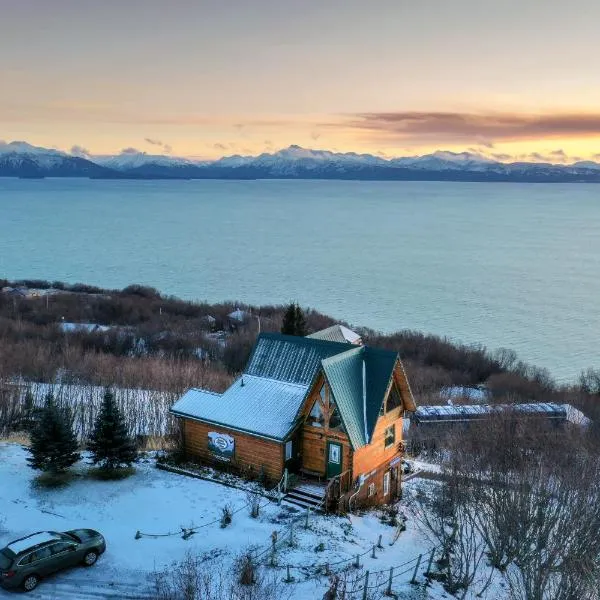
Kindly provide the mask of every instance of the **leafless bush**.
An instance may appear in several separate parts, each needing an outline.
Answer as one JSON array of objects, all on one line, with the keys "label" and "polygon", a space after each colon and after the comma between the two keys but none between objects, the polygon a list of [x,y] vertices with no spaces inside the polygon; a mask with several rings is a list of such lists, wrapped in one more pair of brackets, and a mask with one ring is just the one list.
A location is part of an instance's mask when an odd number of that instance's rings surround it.
[{"label": "leafless bush", "polygon": [[[249,553],[244,553],[235,560],[231,569],[226,569],[223,562],[216,564],[214,560],[206,559],[188,553],[182,561],[173,563],[169,568],[153,574],[153,591],[152,600],[288,600],[291,595],[290,589],[278,579],[277,574],[259,570],[248,557]],[[248,563],[252,564],[251,573],[248,569]]]},{"label": "leafless bush", "polygon": [[226,528],[232,522],[233,514],[233,507],[229,504],[225,504],[222,508],[222,513],[220,523],[221,528]]},{"label": "leafless bush", "polygon": [[258,518],[260,510],[260,498],[261,498],[258,494],[248,491],[246,494],[246,499],[249,510],[249,513],[252,518]]}]

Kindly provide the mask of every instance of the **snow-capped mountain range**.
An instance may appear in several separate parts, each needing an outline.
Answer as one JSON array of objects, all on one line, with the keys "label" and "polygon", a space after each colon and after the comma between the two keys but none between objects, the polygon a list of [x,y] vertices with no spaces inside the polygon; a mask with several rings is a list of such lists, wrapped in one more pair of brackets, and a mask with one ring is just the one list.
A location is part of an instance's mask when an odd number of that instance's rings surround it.
[{"label": "snow-capped mountain range", "polygon": [[153,179],[248,179],[271,178],[300,179],[391,180],[494,181],[557,182],[600,182],[600,164],[592,161],[582,161],[570,165],[527,162],[503,163],[476,153],[440,151],[425,155],[387,159],[369,154],[345,153],[307,149],[294,145],[276,152],[250,156],[233,155],[210,161],[197,161],[179,157],[148,154],[131,150],[114,156],[73,155],[59,150],[33,146],[25,142],[0,143],[0,176],[29,178],[52,177],[130,178]]}]

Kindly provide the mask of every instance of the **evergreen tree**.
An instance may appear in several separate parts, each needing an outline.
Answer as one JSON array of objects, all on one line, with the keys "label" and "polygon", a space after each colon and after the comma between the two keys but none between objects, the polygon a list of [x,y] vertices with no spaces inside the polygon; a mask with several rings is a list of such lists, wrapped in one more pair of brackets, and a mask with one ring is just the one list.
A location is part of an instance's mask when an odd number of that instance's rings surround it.
[{"label": "evergreen tree", "polygon": [[93,463],[98,464],[104,469],[113,470],[125,465],[129,466],[136,460],[136,448],[133,439],[128,435],[124,419],[115,401],[112,393],[107,389],[104,396],[102,405],[96,420],[93,432],[87,449],[92,453]]},{"label": "evergreen tree", "polygon": [[303,312],[300,307],[296,303],[295,327],[295,335],[303,337],[307,335],[307,330],[305,317]]},{"label": "evergreen tree", "polygon": [[295,303],[291,303],[287,308],[283,318],[283,322],[281,330],[281,334],[291,335],[295,335],[296,319],[296,307]]},{"label": "evergreen tree", "polygon": [[281,333],[289,335],[302,336],[306,336],[306,321],[303,312],[297,303],[291,303],[287,308],[284,315]]},{"label": "evergreen tree", "polygon": [[55,474],[62,473],[80,459],[77,439],[73,431],[67,411],[59,409],[56,405],[52,394],[48,394],[44,407],[40,410],[35,423],[31,432],[31,446],[29,450],[32,456],[28,460],[31,467],[38,470]]}]

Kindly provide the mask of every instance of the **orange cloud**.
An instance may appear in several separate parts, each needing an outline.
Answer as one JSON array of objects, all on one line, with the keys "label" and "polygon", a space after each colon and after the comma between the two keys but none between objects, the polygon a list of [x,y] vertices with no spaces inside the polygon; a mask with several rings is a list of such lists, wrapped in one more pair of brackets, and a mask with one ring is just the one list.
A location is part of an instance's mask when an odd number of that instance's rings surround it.
[{"label": "orange cloud", "polygon": [[[474,142],[488,145],[498,142],[545,139],[546,138],[576,138],[600,136],[600,113],[592,114],[564,113],[535,115],[527,114],[437,112],[399,112],[360,113],[350,118],[341,126],[364,132],[366,135],[381,139],[417,140],[432,139],[442,142]],[[332,124],[334,128],[341,124]]]}]

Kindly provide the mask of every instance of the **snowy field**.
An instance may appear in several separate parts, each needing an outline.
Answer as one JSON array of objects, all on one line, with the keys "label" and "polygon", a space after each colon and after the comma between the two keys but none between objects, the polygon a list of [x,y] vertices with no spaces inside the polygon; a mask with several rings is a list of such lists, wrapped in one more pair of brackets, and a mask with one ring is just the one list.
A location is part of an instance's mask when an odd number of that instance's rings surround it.
[{"label": "snowy field", "polygon": [[[285,591],[295,600],[321,598],[327,589],[328,577],[316,574],[315,565],[329,564],[332,571],[349,568],[355,575],[370,571],[369,585],[374,587],[368,598],[381,598],[390,567],[396,567],[393,588],[400,598],[438,599],[447,596],[438,584],[425,589],[423,575],[430,546],[409,517],[408,528],[394,541],[396,528],[381,523],[377,512],[347,517],[311,515],[305,530],[305,515],[284,504],[280,505],[263,497],[259,519],[250,518],[245,492],[218,484],[158,470],[151,460],[139,464],[135,475],[123,481],[105,482],[79,477],[65,489],[41,490],[31,486],[34,473],[26,464],[27,452],[20,445],[0,444],[0,547],[17,538],[39,530],[63,530],[84,527],[98,529],[107,539],[107,551],[92,569],[79,568],[57,574],[43,582],[27,598],[48,599],[148,598],[149,577],[153,571],[164,569],[190,552],[227,569],[243,550],[253,548],[264,564],[270,560],[271,533],[277,530],[279,539],[276,555],[277,567],[264,567],[283,581],[287,574],[285,565],[291,565],[294,582],[285,584]],[[223,530],[217,522],[224,504],[230,504],[236,512],[230,525]],[[422,552],[424,561],[418,572],[419,586],[409,584],[417,557]],[[181,528],[204,526],[186,540],[181,537]],[[162,537],[135,537],[137,531],[152,534],[174,534]],[[406,485],[406,495],[410,496],[419,481],[415,479]],[[361,555],[359,569],[350,568],[357,554]],[[15,597],[15,593],[0,591],[0,598]],[[373,549],[381,534],[381,548]],[[290,529],[294,544],[289,546]],[[363,598],[360,592],[351,598]],[[79,465],[82,474],[86,465]]]}]

